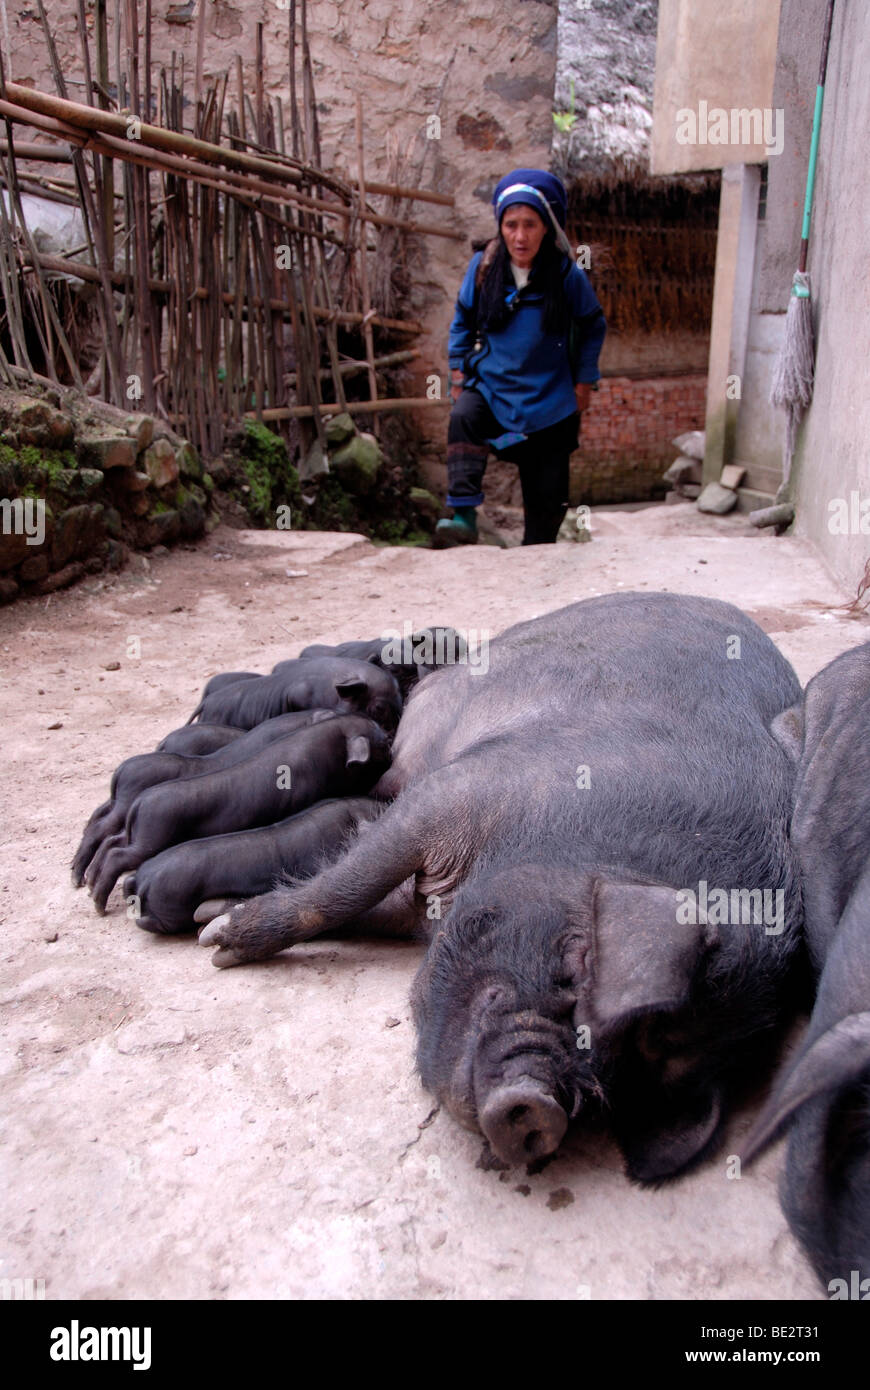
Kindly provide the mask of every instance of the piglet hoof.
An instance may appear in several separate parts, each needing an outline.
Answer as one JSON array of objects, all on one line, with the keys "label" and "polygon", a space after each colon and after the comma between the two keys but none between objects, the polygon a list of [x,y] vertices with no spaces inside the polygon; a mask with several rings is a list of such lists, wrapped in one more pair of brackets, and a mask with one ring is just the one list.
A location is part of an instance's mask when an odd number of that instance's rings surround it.
[{"label": "piglet hoof", "polygon": [[229,913],[233,907],[237,905],[240,899],[231,899],[223,898],[207,900],[199,904],[194,913],[193,918],[194,922],[198,924],[210,922],[215,918]]}]

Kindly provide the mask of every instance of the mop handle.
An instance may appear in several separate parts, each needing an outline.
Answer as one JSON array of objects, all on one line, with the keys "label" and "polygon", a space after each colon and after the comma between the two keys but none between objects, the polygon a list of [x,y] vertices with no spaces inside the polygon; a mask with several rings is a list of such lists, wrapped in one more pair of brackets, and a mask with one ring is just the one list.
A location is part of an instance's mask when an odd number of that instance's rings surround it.
[{"label": "mop handle", "polygon": [[798,269],[802,273],[806,271],[808,251],[808,244],[820,131],[826,73],[834,6],[835,0],[829,0],[823,36],[819,76],[816,93],[807,179],[801,238],[800,256]]}]

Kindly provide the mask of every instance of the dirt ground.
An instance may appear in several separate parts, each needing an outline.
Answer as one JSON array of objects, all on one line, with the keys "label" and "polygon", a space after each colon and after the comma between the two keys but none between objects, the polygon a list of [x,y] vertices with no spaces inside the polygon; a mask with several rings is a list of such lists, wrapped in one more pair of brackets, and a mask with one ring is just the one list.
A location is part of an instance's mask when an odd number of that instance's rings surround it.
[{"label": "dirt ground", "polygon": [[751,1109],[734,1117],[723,1153],[693,1176],[656,1192],[630,1186],[614,1146],[603,1134],[575,1135],[540,1173],[499,1172],[487,1164],[485,1144],[437,1111],[415,1077],[408,989],[422,950],[416,944],[317,941],[261,966],[218,972],[192,938],[154,938],[128,920],[117,888],[105,919],[69,883],[68,866],[86,817],[105,794],[111,770],[125,756],[148,749],[189,715],[205,677],[225,668],[267,669],[311,641],[375,636],[386,627],[437,622],[491,632],[578,598],[618,589],[665,589],[733,600],[761,622],[805,680],[839,652],[870,637],[870,621],[843,615],[844,595],[801,541],[753,532],[742,517],[706,518],[688,505],[594,512],[592,544],[444,552],[376,547],[357,535],[218,531],[197,548],[179,549],[49,598],[22,602],[0,613],[3,727],[0,925],[3,934],[0,1075],[3,1123],[0,1277],[44,1279],[47,1298],[389,1298],[794,1299],[821,1296],[776,1204],[782,1144],[738,1180],[726,1177],[726,1160],[749,1125]]}]

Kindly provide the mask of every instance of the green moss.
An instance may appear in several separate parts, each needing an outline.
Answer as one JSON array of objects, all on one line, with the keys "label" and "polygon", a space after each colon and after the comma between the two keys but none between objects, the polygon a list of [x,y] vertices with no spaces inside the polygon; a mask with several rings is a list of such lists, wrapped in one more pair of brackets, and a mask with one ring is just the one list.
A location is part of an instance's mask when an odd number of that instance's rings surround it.
[{"label": "green moss", "polygon": [[61,451],[44,451],[41,456],[41,466],[45,471],[50,483],[59,483],[63,481],[61,477],[62,473],[77,469],[77,465],[75,455],[71,449]]},{"label": "green moss", "polygon": [[358,518],[353,499],[345,492],[339,480],[333,473],[321,480],[316,507],[318,521],[324,529],[334,529],[345,531],[358,530]]},{"label": "green moss", "polygon": [[397,544],[407,537],[408,526],[407,521],[386,519],[377,523],[374,529],[374,534],[376,538],[390,544]]},{"label": "green moss", "polygon": [[265,522],[271,507],[272,481],[266,461],[261,458],[244,458],[242,462],[243,470],[250,490],[247,499],[248,510]]},{"label": "green moss", "polygon": [[76,459],[73,450],[46,450],[34,445],[26,445],[14,448],[8,444],[0,444],[0,471],[6,473],[10,470],[20,495],[38,497],[51,490],[64,494],[69,491],[68,480],[64,475],[76,470]]},{"label": "green moss", "polygon": [[269,526],[275,526],[277,507],[288,504],[294,517],[301,507],[301,496],[297,471],[291,463],[285,441],[266,427],[255,421],[246,420],[245,425],[245,438],[239,462],[249,490],[242,494],[242,500],[253,518]]}]

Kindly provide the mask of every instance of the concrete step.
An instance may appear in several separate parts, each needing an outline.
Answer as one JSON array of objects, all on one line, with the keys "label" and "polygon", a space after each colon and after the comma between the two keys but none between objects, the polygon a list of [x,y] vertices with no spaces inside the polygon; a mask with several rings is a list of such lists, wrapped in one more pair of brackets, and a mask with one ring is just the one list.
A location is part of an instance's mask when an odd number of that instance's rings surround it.
[{"label": "concrete step", "polygon": [[743,513],[748,513],[755,510],[773,505],[775,501],[775,495],[770,493],[758,491],[750,488],[740,487],[737,491],[737,502],[736,511]]}]

